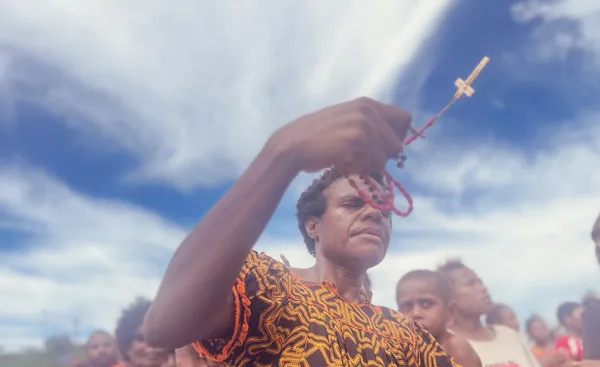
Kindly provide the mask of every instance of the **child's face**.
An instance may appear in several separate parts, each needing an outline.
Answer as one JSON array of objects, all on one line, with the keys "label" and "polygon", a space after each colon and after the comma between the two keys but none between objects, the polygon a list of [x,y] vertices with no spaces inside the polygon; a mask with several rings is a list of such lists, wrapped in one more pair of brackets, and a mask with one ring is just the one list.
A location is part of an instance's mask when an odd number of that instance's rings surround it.
[{"label": "child's face", "polygon": [[411,279],[402,281],[398,286],[397,299],[400,312],[423,326],[435,337],[439,337],[446,329],[450,316],[448,307],[440,297],[436,293],[435,285],[430,279]]},{"label": "child's face", "polygon": [[103,333],[97,333],[91,337],[86,346],[86,352],[87,358],[91,365],[95,367],[110,367],[118,361],[116,345],[112,337]]},{"label": "child's face", "polygon": [[172,354],[171,352],[165,349],[152,347],[147,344],[144,339],[141,329],[137,331],[136,336],[127,353],[128,359],[128,367],[162,367],[166,364],[168,364]]},{"label": "child's face", "polygon": [[573,310],[572,314],[565,318],[565,323],[570,329],[577,330],[581,330],[582,324],[581,320],[581,316],[583,311],[583,307],[579,306]]},{"label": "child's face", "polygon": [[462,313],[475,316],[480,316],[489,313],[493,307],[492,301],[487,289],[479,277],[469,267],[453,270],[449,276],[454,286],[454,296],[457,310]]},{"label": "child's face", "polygon": [[535,320],[530,324],[528,332],[532,340],[539,342],[546,342],[552,339],[550,328],[549,329],[544,321],[540,320]]}]

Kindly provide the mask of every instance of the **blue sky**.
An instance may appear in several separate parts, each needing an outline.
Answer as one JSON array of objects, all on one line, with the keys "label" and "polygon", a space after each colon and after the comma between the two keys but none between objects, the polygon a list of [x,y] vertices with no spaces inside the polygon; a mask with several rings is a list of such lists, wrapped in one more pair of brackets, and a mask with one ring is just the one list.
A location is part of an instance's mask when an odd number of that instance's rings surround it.
[{"label": "blue sky", "polygon": [[[589,232],[600,209],[600,101],[599,6],[582,0],[556,1],[455,2],[450,0],[404,1],[380,0],[377,8],[360,1],[307,1],[283,4],[257,2],[240,7],[219,1],[126,2],[28,1],[9,0],[0,14],[0,280],[0,345],[11,350],[40,344],[48,334],[73,331],[73,319],[79,319],[80,337],[93,328],[113,329],[121,309],[138,295],[152,297],[172,252],[193,224],[218,200],[257,152],[272,131],[300,114],[365,94],[409,109],[419,125],[451,98],[456,77],[465,77],[485,54],[493,59],[475,83],[475,96],[458,102],[430,131],[427,138],[410,146],[406,171],[395,173],[414,195],[416,210],[408,219],[395,218],[391,250],[384,262],[372,270],[376,303],[394,307],[394,282],[407,270],[433,267],[448,258],[460,256],[483,277],[495,300],[512,304],[523,319],[536,310],[552,321],[558,302],[577,299],[598,283]],[[294,202],[312,176],[302,174],[293,183],[257,247],[277,257],[282,252],[296,266],[309,266],[312,262],[301,241],[294,216]]]}]

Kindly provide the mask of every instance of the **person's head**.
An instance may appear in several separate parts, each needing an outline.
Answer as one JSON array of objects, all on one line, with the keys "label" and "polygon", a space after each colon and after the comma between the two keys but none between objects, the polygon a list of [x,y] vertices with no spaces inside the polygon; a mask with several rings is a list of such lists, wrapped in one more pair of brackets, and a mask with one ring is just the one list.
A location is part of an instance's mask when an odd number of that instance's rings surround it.
[{"label": "person's head", "polygon": [[[344,266],[349,266],[359,271],[365,271],[381,262],[387,251],[390,239],[391,217],[389,212],[383,212],[372,207],[364,202],[342,174],[335,169],[328,169],[318,178],[301,194],[296,206],[296,213],[299,228],[308,250],[313,256],[326,258],[338,262]],[[352,176],[354,180],[359,187],[369,193],[369,188],[358,177]],[[382,183],[381,174],[372,176],[377,182]]]},{"label": "person's head", "polygon": [[86,359],[92,367],[110,367],[114,365],[118,362],[118,354],[115,341],[112,335],[105,331],[94,331],[89,337],[85,345]]},{"label": "person's head", "polygon": [[581,315],[583,308],[579,303],[575,302],[565,302],[558,306],[557,313],[557,318],[559,322],[567,331],[572,332],[579,333],[581,329]]},{"label": "person's head", "polygon": [[600,264],[600,216],[599,216],[593,226],[591,235],[592,239],[595,244],[595,252],[598,263]]},{"label": "person's head", "polygon": [[531,340],[535,343],[539,345],[544,345],[552,343],[553,339],[552,331],[541,317],[537,315],[533,315],[526,320],[525,324],[526,332]]},{"label": "person's head", "polygon": [[450,309],[452,305],[452,291],[447,279],[441,274],[433,271],[425,270],[414,270],[404,275],[397,283],[396,296],[399,311],[408,317],[419,323],[429,331],[435,338],[439,338],[446,329],[451,317]]},{"label": "person's head", "polygon": [[486,324],[491,326],[492,325],[503,325],[511,328],[516,331],[519,331],[520,327],[517,317],[513,310],[508,306],[504,304],[495,304],[490,312],[486,316]]},{"label": "person's head", "polygon": [[436,270],[447,278],[452,288],[455,305],[454,310],[457,315],[461,315],[465,317],[478,318],[490,312],[493,307],[493,303],[485,285],[475,272],[462,263],[463,262],[458,259],[448,261]]},{"label": "person's head", "polygon": [[128,367],[161,367],[168,359],[170,355],[170,351],[158,348],[153,348],[146,344],[144,340],[142,327],[144,318],[151,304],[148,300],[141,298],[137,298],[128,308],[124,310],[117,324],[115,335],[118,348],[122,357],[127,363]]}]

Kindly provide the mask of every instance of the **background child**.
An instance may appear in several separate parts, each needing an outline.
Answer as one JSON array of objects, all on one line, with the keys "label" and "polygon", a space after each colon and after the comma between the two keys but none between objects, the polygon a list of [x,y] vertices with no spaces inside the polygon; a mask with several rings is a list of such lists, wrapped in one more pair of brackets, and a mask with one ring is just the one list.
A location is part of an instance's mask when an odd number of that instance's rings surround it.
[{"label": "background child", "polygon": [[581,335],[582,326],[581,317],[583,308],[578,302],[565,302],[558,307],[557,312],[557,319],[567,332],[556,340],[556,350],[565,353],[570,358],[575,361],[580,361],[583,357],[583,349]]},{"label": "background child", "polygon": [[451,289],[446,279],[441,274],[427,270],[415,270],[404,275],[398,282],[396,295],[399,309],[403,314],[425,327],[441,345],[445,351],[461,365],[465,367],[481,367],[481,360],[474,350],[464,338],[448,332],[447,326],[451,319],[452,294]]},{"label": "background child", "polygon": [[118,367],[119,365],[118,361],[119,359],[116,343],[114,337],[106,331],[99,330],[92,333],[89,337],[85,345],[85,359],[74,364],[73,367]]},{"label": "background child", "polygon": [[501,325],[494,325],[488,326],[483,324],[481,318],[492,310],[493,303],[485,285],[475,272],[458,260],[451,260],[437,270],[447,278],[452,289],[454,302],[452,331],[466,338],[479,356],[484,366],[505,367],[513,366],[528,367],[538,367],[539,363],[533,355],[519,333],[508,327]]},{"label": "background child", "polygon": [[516,315],[512,309],[508,306],[504,304],[499,303],[494,305],[491,312],[486,315],[486,325],[503,325],[509,327],[517,332],[521,329]]}]

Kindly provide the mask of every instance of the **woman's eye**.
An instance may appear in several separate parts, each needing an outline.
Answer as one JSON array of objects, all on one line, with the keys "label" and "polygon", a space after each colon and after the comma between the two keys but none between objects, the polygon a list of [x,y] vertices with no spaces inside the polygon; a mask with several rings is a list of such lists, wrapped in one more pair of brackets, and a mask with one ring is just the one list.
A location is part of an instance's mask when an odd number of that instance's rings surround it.
[{"label": "woman's eye", "polygon": [[363,200],[351,200],[346,203],[346,206],[352,208],[359,208],[363,206],[365,204],[361,201]]}]

